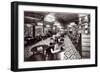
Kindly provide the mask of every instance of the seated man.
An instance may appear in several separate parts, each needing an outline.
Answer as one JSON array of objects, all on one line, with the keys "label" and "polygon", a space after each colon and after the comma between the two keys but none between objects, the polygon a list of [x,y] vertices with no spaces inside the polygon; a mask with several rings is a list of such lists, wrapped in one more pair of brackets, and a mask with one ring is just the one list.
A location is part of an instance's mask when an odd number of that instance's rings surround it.
[{"label": "seated man", "polygon": [[44,61],[45,59],[44,55],[42,51],[43,51],[43,47],[39,46],[41,47],[35,47],[30,50],[33,52],[33,56],[32,54],[28,59],[28,61]]}]

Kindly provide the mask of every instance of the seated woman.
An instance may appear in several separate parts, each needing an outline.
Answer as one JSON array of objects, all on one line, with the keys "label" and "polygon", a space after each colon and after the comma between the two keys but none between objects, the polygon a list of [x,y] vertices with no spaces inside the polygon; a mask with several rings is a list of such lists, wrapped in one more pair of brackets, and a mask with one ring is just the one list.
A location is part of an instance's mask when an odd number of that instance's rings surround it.
[{"label": "seated woman", "polygon": [[56,60],[60,60],[64,59],[64,40],[61,36],[58,40],[58,43],[55,43],[54,49],[51,49],[51,51],[54,55],[54,59]]},{"label": "seated woman", "polygon": [[56,46],[58,46],[56,42],[55,41],[54,35],[53,38],[50,38],[50,42],[49,46],[46,50],[46,55],[47,55],[46,59],[49,60],[57,60],[56,52],[57,53],[61,50]]},{"label": "seated woman", "polygon": [[56,42],[53,49],[51,49],[51,52],[54,56],[54,60],[58,60],[58,53],[61,51],[58,44]]},{"label": "seated woman", "polygon": [[46,50],[46,60],[54,60],[54,56],[52,52],[51,53],[51,49],[54,49],[55,42],[53,38],[50,38],[50,42],[49,46]]}]

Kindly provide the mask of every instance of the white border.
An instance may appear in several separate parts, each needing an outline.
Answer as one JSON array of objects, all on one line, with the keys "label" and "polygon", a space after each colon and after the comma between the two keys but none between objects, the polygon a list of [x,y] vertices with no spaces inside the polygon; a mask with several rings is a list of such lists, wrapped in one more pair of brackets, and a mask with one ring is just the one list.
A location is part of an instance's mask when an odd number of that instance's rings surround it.
[{"label": "white border", "polygon": [[[58,7],[54,7],[38,6],[33,6],[35,5],[31,6],[23,5],[19,5],[18,8],[18,22],[19,20],[18,24],[19,28],[18,26],[18,34],[19,32],[18,36],[19,34],[18,39],[19,37],[18,42],[19,40],[18,45],[19,45],[18,48],[18,68],[30,68],[43,67],[58,66],[65,66],[78,65],[93,64],[95,64],[95,10],[91,9],[87,9],[73,8],[66,8],[68,7],[64,8]],[[91,32],[91,58],[89,59],[71,60],[67,60],[61,61],[62,60],[58,61],[43,61],[39,62],[41,61],[37,62],[24,62],[24,32],[23,34],[24,30],[24,11],[41,11],[56,12],[65,12],[74,13],[72,12],[77,13],[87,13],[91,14],[91,20],[90,18],[91,22],[90,24]]]}]

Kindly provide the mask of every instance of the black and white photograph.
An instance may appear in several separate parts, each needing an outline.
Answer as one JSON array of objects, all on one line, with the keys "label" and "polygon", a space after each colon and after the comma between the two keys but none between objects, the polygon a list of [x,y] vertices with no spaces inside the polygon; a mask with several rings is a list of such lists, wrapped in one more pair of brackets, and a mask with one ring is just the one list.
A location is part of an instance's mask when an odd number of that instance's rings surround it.
[{"label": "black and white photograph", "polygon": [[97,7],[95,6],[68,5],[60,4],[39,3],[25,2],[12,2],[12,22],[11,26],[12,36],[11,41],[12,39],[11,58],[11,70],[14,71],[24,71],[37,70],[56,69],[68,68],[87,67],[97,66]]},{"label": "black and white photograph", "polygon": [[42,12],[28,11],[24,11],[24,60],[25,62],[30,61],[40,61],[57,60],[66,60],[83,59],[89,59],[90,57],[90,51],[91,53],[90,44],[90,19],[91,15],[86,13],[82,14],[83,13],[68,13],[50,12]]}]

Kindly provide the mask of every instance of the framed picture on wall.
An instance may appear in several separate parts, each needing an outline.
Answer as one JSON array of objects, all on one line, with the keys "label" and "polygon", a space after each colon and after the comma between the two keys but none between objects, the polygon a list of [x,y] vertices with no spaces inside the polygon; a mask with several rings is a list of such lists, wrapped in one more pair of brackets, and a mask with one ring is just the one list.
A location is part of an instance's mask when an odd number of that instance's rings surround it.
[{"label": "framed picture on wall", "polygon": [[16,2],[16,1],[11,3],[11,70],[14,71],[25,71],[38,70],[57,69],[69,68],[86,67],[92,67],[97,66],[97,7],[95,6],[88,6],[76,5],[54,4],[42,3],[22,2]]}]

